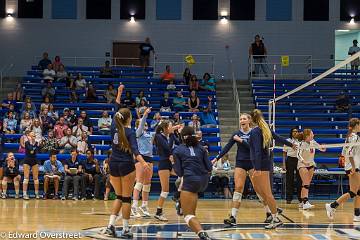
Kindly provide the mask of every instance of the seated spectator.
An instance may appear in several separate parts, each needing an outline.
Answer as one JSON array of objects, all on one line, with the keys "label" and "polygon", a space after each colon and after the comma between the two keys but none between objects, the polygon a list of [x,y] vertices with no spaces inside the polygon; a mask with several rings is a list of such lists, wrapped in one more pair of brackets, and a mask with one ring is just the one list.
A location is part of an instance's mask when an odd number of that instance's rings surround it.
[{"label": "seated spectator", "polygon": [[176,85],[174,84],[174,80],[172,79],[170,80],[169,81],[169,82],[166,88],[166,90],[171,91],[177,90],[176,89]]},{"label": "seated spectator", "polygon": [[5,109],[9,109],[11,104],[14,105],[16,104],[16,100],[15,102],[13,93],[8,93],[7,95],[7,99],[3,100],[2,103],[2,108]]},{"label": "seated spectator", "polygon": [[102,116],[98,121],[98,126],[99,132],[103,135],[108,135],[110,132],[110,128],[112,123],[112,119],[110,117],[108,113],[108,111],[103,111]]},{"label": "seated spectator", "polygon": [[26,103],[25,108],[22,112],[21,117],[22,119],[25,113],[27,113],[31,116],[29,117],[33,119],[37,117],[36,112],[33,110],[32,105],[31,103]]},{"label": "seated spectator", "polygon": [[79,196],[79,189],[81,178],[82,170],[83,172],[82,166],[79,160],[78,159],[78,154],[76,149],[75,148],[71,150],[71,158],[64,162],[65,179],[64,180],[62,193],[63,193],[61,200],[66,200],[68,197],[68,193],[69,187],[72,182],[73,186],[73,200],[78,200]]},{"label": "seated spectator", "polygon": [[138,107],[139,107],[141,100],[145,100],[146,103],[147,101],[147,100],[144,94],[144,91],[142,90],[140,91],[139,91],[138,95],[135,100],[137,108]]},{"label": "seated spectator", "polygon": [[72,127],[76,125],[77,121],[78,118],[74,109],[70,109],[69,114],[67,118],[67,122],[70,128],[71,127]]},{"label": "seated spectator", "polygon": [[93,127],[92,123],[90,119],[87,115],[86,111],[81,111],[80,116],[81,119],[82,117],[83,121],[83,125],[87,127],[88,127],[88,133],[89,131],[88,135],[91,135],[93,131]]},{"label": "seated spectator", "polygon": [[45,108],[49,109],[50,102],[50,98],[47,94],[44,98],[44,102],[41,104],[40,109],[41,113]]},{"label": "seated spectator", "polygon": [[25,111],[26,108],[29,103],[32,106],[30,107],[32,111],[36,112],[37,110],[35,104],[32,102],[31,97],[27,96],[26,98],[25,96],[25,100],[24,103],[23,103],[20,111],[22,112]]},{"label": "seated spectator", "polygon": [[88,137],[88,136],[84,131],[81,136],[77,143],[77,149],[78,153],[82,155],[86,153],[89,148]]},{"label": "seated spectator", "polygon": [[67,124],[69,128],[71,126],[69,125],[70,119],[70,109],[66,107],[63,109],[63,112],[62,117],[64,117],[65,122],[66,126]]},{"label": "seated spectator", "polygon": [[[70,92],[70,100],[69,98],[70,103],[74,103],[79,102],[79,99],[77,90],[75,82],[75,80],[71,80],[69,88]],[[80,89],[79,91],[81,91]]]},{"label": "seated spectator", "polygon": [[105,97],[107,101],[107,103],[114,103],[117,95],[117,92],[112,83],[109,83],[106,91],[105,92]]},{"label": "seated spectator", "polygon": [[79,118],[77,122],[77,125],[73,127],[72,132],[73,134],[78,140],[82,138],[81,137],[83,133],[88,134],[89,130],[89,128],[83,124],[83,121],[85,121],[81,118]]},{"label": "seated spectator", "polygon": [[199,112],[200,100],[197,95],[196,93],[197,92],[193,90],[193,92],[192,90],[190,96],[188,100],[189,112]]},{"label": "seated spectator", "polygon": [[344,92],[341,92],[339,96],[336,99],[335,103],[336,111],[334,112],[343,113],[349,113],[349,111],[351,107],[350,99],[349,98]]},{"label": "seated spectator", "polygon": [[203,80],[201,85],[200,88],[204,90],[211,91],[215,91],[215,79],[211,77],[209,73],[205,73],[203,77]]},{"label": "seated spectator", "polygon": [[173,100],[173,106],[175,111],[180,111],[180,112],[185,110],[187,106],[186,99],[187,98],[184,98],[181,91],[179,91],[178,90],[177,95]]},{"label": "seated spectator", "polygon": [[94,87],[92,84],[89,84],[87,89],[86,90],[86,97],[85,101],[88,102],[97,102],[98,99],[95,88]]},{"label": "seated spectator", "polygon": [[50,130],[47,137],[45,137],[42,143],[40,150],[43,153],[49,153],[57,151],[59,147],[58,141],[55,137],[55,134],[53,130]]},{"label": "seated spectator", "polygon": [[171,74],[171,70],[170,65],[166,65],[166,69],[164,73],[160,75],[160,80],[161,78],[162,83],[168,83],[171,81],[169,80],[173,80],[175,79],[175,75],[172,73]]},{"label": "seated spectator", "polygon": [[43,70],[47,68],[50,63],[51,65],[51,60],[49,60],[48,55],[48,53],[46,52],[43,53],[43,58],[39,61],[38,66],[40,70]]},{"label": "seated spectator", "polygon": [[191,77],[192,76],[189,68],[185,68],[183,75],[183,84],[189,85],[189,84]]},{"label": "seated spectator", "polygon": [[50,101],[52,101],[53,102],[55,94],[55,88],[53,87],[51,82],[47,82],[46,86],[43,88],[41,93],[44,100],[46,98],[44,97],[49,97]]},{"label": "seated spectator", "polygon": [[189,91],[198,91],[200,86],[199,85],[199,81],[197,79],[196,75],[192,75],[190,80],[189,83]]},{"label": "seated spectator", "polygon": [[20,83],[18,83],[13,93],[13,97],[15,101],[22,101],[23,99],[24,93],[23,88]]},{"label": "seated spectator", "polygon": [[49,130],[54,128],[55,120],[48,115],[48,108],[46,108],[40,113],[39,118],[39,119],[42,125],[44,135],[45,134],[47,134]]},{"label": "seated spectator", "polygon": [[143,115],[145,111],[148,107],[148,102],[144,99],[143,98],[140,102],[140,104],[136,109],[137,118],[140,119]]},{"label": "seated spectator", "polygon": [[56,73],[53,68],[53,65],[52,64],[48,64],[47,68],[43,70],[42,76],[43,74],[43,79],[46,81],[54,81],[55,76],[56,78]]},{"label": "seated spectator", "polygon": [[102,179],[105,184],[105,188],[104,201],[107,201],[108,199],[111,188],[110,177],[109,163],[111,154],[112,152],[110,149],[107,154],[107,158],[105,159],[103,163],[102,170],[103,179]]},{"label": "seated spectator", "polygon": [[68,72],[65,80],[66,87],[70,89],[71,85],[74,85],[74,88],[75,88],[75,84],[74,84],[75,80],[73,74],[69,73]]},{"label": "seated spectator", "polygon": [[159,112],[156,112],[154,115],[153,119],[150,124],[150,127],[153,129],[155,129],[159,124],[162,118]]},{"label": "seated spectator", "polygon": [[48,115],[55,120],[55,121],[59,119],[59,115],[57,111],[54,110],[54,106],[51,104],[49,104],[49,110]]},{"label": "seated spectator", "polygon": [[160,103],[160,112],[171,112],[172,110],[172,104],[173,104],[171,100],[170,98],[169,100],[169,94],[168,92],[164,92],[163,97],[163,98]]},{"label": "seated spectator", "polygon": [[43,139],[42,132],[42,128],[40,120],[36,118],[36,119],[33,120],[33,125],[32,123],[31,131],[34,132],[35,136],[35,140],[39,145],[41,144]]},{"label": "seated spectator", "polygon": [[59,185],[61,177],[64,173],[64,168],[61,162],[57,160],[57,157],[55,153],[51,153],[50,156],[50,160],[46,160],[44,163],[44,190],[44,194],[43,199],[48,199],[49,195],[48,191],[49,189],[49,184],[53,183],[55,192],[53,198],[54,199],[58,199],[58,193]]},{"label": "seated spectator", "polygon": [[191,120],[188,125],[188,126],[193,128],[195,132],[201,131],[201,125],[199,119],[199,117],[195,114],[193,114],[192,118],[191,116]]},{"label": "seated spectator", "polygon": [[181,120],[179,112],[175,112],[173,116],[173,121],[175,126],[178,125],[183,124],[185,123]]},{"label": "seated spectator", "polygon": [[226,154],[223,158],[216,162],[212,172],[211,181],[217,190],[217,194],[221,195],[223,194],[226,199],[228,199],[232,198],[231,193],[229,189],[230,173],[231,168],[230,164],[228,160],[228,155]]},{"label": "seated spectator", "polygon": [[54,71],[57,72],[60,70],[60,66],[63,65],[59,56],[55,56],[53,64],[52,63]]},{"label": "seated spectator", "polygon": [[78,90],[85,90],[86,88],[86,82],[84,78],[82,77],[81,73],[78,73],[77,77],[74,83],[75,83],[75,89]]},{"label": "seated spectator", "polygon": [[19,165],[18,161],[15,158],[13,152],[8,152],[7,155],[3,169],[3,174],[4,176],[2,180],[2,199],[6,199],[7,197],[7,184],[13,182],[15,191],[15,199],[19,199],[19,195],[20,183],[21,177],[19,169]]},{"label": "seated spectator", "polygon": [[83,164],[83,174],[81,178],[81,188],[82,192],[81,196],[82,200],[86,200],[86,189],[92,185],[94,183],[95,187],[94,192],[94,200],[99,199],[100,199],[100,187],[101,179],[99,162],[94,158],[94,154],[92,150],[87,150],[86,155],[86,160]]},{"label": "seated spectator", "polygon": [[3,121],[3,131],[7,134],[15,134],[17,129],[17,121],[14,117],[13,112],[9,112],[11,111],[7,112],[7,116]]},{"label": "seated spectator", "polygon": [[105,61],[105,65],[104,67],[100,69],[100,78],[110,78],[114,77],[112,68],[110,66],[110,61],[106,60],[108,61]]},{"label": "seated spectator", "polygon": [[33,119],[31,119],[30,114],[27,112],[25,112],[22,119],[21,118],[20,125],[20,133],[24,132],[26,129],[30,129],[33,123]]},{"label": "seated spectator", "polygon": [[62,63],[59,67],[58,71],[56,73],[56,80],[59,81],[67,81],[68,74],[65,70],[65,68],[63,64]]},{"label": "seated spectator", "polygon": [[135,108],[136,106],[135,100],[132,97],[132,92],[130,91],[126,91],[126,93],[125,97],[122,101],[122,102],[124,106],[124,107],[129,108]]},{"label": "seated spectator", "polygon": [[71,149],[76,148],[77,148],[77,143],[78,141],[76,137],[72,135],[72,132],[70,128],[66,128],[68,129],[64,130],[65,134],[66,135],[62,137],[59,144],[60,152],[66,154],[66,153],[70,153]]},{"label": "seated spectator", "polygon": [[212,111],[212,97],[210,96],[208,96],[208,106],[203,108],[199,115],[201,119],[201,126],[204,128],[216,128],[217,126],[217,122],[215,117]]},{"label": "seated spectator", "polygon": [[207,141],[202,138],[203,136],[201,129],[200,131],[198,131],[196,132],[196,136],[198,140],[200,145],[203,147],[209,152],[210,145]]},{"label": "seated spectator", "polygon": [[26,129],[24,133],[21,137],[19,141],[19,146],[20,144],[18,151],[18,153],[25,153],[25,144],[28,140],[29,142],[29,135],[31,131],[30,128],[28,129]]},{"label": "seated spectator", "polygon": [[[11,104],[10,103],[9,110],[9,111],[13,112],[13,115],[15,119],[19,121],[20,120],[18,112],[15,110],[15,105]],[[1,116],[0,119],[2,118]]]}]

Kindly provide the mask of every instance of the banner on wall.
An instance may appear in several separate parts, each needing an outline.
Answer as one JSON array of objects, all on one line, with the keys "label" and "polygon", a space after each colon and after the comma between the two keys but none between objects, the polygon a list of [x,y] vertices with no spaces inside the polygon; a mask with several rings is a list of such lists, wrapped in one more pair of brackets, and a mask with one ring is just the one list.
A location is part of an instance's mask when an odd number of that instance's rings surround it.
[{"label": "banner on wall", "polygon": [[185,57],[185,62],[190,66],[196,63],[195,60],[192,55],[188,55],[186,56]]}]

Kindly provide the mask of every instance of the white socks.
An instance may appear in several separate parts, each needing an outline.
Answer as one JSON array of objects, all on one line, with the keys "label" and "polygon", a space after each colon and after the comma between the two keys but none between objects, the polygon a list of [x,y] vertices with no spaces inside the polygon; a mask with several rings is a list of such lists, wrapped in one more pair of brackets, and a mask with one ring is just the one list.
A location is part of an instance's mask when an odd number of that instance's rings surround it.
[{"label": "white socks", "polygon": [[231,211],[231,217],[232,215],[235,219],[237,217],[238,209],[236,208],[232,208]]},{"label": "white socks", "polygon": [[136,207],[137,209],[138,205],[138,200],[133,200],[133,202],[132,207]]},{"label": "white socks", "polygon": [[129,220],[123,219],[123,230],[129,230]]},{"label": "white socks", "polygon": [[110,215],[109,226],[108,224],[109,228],[111,226],[115,226],[115,222],[116,222],[117,215]]},{"label": "white socks", "polygon": [[142,207],[147,207],[148,205],[148,201],[142,201]]}]

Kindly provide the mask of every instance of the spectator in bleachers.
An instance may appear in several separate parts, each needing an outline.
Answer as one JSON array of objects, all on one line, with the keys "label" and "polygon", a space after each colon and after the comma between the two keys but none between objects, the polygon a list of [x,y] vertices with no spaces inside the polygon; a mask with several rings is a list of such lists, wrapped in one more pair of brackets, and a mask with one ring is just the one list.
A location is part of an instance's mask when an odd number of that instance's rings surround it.
[{"label": "spectator in bleachers", "polygon": [[15,109],[15,105],[11,104],[9,106],[9,111],[13,112],[13,115],[16,120],[21,120],[19,118],[19,114],[18,113]]},{"label": "spectator in bleachers", "polygon": [[76,90],[85,90],[86,86],[86,80],[82,77],[81,73],[78,73],[78,74],[74,83],[75,83],[75,86]]},{"label": "spectator in bleachers", "polygon": [[8,113],[7,111],[7,116],[3,121],[3,131],[7,134],[15,134],[15,133],[17,129],[17,121],[14,117],[13,112],[9,111]]},{"label": "spectator in bleachers", "polygon": [[62,117],[64,117],[65,123],[67,125],[69,126],[67,127],[71,127],[69,123],[70,123],[70,117],[71,119],[70,113],[70,109],[67,107],[63,109],[63,112]]},{"label": "spectator in bleachers", "polygon": [[153,129],[155,129],[159,124],[162,118],[159,112],[156,112],[153,117],[153,119],[150,124],[150,127]]},{"label": "spectator in bleachers", "polygon": [[9,109],[9,108],[11,104],[15,105],[16,103],[15,99],[14,101],[14,97],[13,93],[8,93],[7,95],[7,99],[4,99],[2,102],[2,108],[5,109]]},{"label": "spectator in bleachers", "polygon": [[54,81],[55,76],[56,78],[56,73],[53,68],[53,65],[51,64],[49,64],[45,70],[44,68],[43,74],[42,72],[43,78],[46,81]]},{"label": "spectator in bleachers", "polygon": [[171,112],[172,110],[172,105],[173,105],[172,101],[169,97],[169,92],[164,92],[163,97],[163,98],[160,103],[160,112]]},{"label": "spectator in bleachers", "polygon": [[24,132],[26,129],[30,129],[33,123],[33,119],[31,119],[30,114],[27,112],[25,112],[22,119],[21,118],[20,125],[20,133]]},{"label": "spectator in bleachers", "polygon": [[54,87],[53,87],[51,82],[49,82],[51,81],[47,82],[46,86],[42,89],[41,93],[44,100],[45,100],[45,97],[49,97],[49,99],[52,103],[53,102],[55,95],[56,92]]},{"label": "spectator in bleachers", "polygon": [[254,69],[255,75],[259,75],[260,71],[260,67],[267,78],[268,76],[268,68],[266,62],[267,49],[266,48],[264,44],[259,35],[255,35],[255,40],[251,45],[249,49],[249,57],[253,57],[254,65]]},{"label": "spectator in bleachers", "polygon": [[190,96],[188,100],[189,112],[199,112],[200,100],[195,90],[192,90],[190,94]]},{"label": "spectator in bleachers", "polygon": [[185,68],[183,75],[183,84],[189,85],[189,84],[191,77],[192,76],[189,68]]},{"label": "spectator in bleachers", "polygon": [[171,73],[171,70],[170,65],[166,65],[166,68],[164,73],[160,75],[160,80],[161,78],[162,83],[168,83],[171,81],[169,80],[174,80],[175,78],[175,74]]},{"label": "spectator in bleachers", "polygon": [[18,83],[13,93],[13,97],[15,101],[22,101],[23,99],[23,97],[24,93],[23,88],[20,83]]},{"label": "spectator in bleachers", "polygon": [[144,99],[143,98],[140,102],[140,104],[136,109],[137,118],[140,119],[144,113],[148,106],[148,102]]},{"label": "spectator in bleachers", "polygon": [[181,91],[179,91],[178,90],[177,95],[173,100],[173,106],[175,111],[180,111],[180,112],[185,110],[187,106],[187,102],[186,98],[184,98]]},{"label": "spectator in bleachers", "polygon": [[132,92],[130,91],[126,91],[126,93],[125,97],[122,102],[124,106],[124,107],[129,108],[131,109],[136,107],[136,105],[135,101],[132,97]]},{"label": "spectator in bleachers", "polygon": [[212,111],[212,97],[210,96],[208,96],[208,105],[207,107],[203,107],[202,111],[199,114],[199,116],[201,120],[201,126],[204,128],[216,128],[217,126],[217,122],[215,117]]},{"label": "spectator in bleachers", "polygon": [[70,94],[69,99],[70,103],[80,102],[79,101],[79,99],[77,89],[75,82],[76,81],[72,79],[70,82],[69,91],[70,89]]},{"label": "spectator in bleachers", "polygon": [[43,53],[43,58],[39,61],[38,66],[40,70],[43,70],[47,68],[50,63],[51,65],[51,60],[48,59],[48,53],[46,52]]},{"label": "spectator in bleachers", "polygon": [[14,183],[15,195],[15,199],[19,199],[19,192],[21,177],[19,169],[19,164],[17,160],[15,158],[13,153],[11,152],[10,151],[7,155],[3,169],[4,177],[2,180],[2,196],[0,196],[4,199],[7,198],[7,185],[12,182]]},{"label": "spectator in bleachers", "polygon": [[54,187],[54,194],[53,198],[54,200],[58,199],[58,191],[61,177],[65,172],[64,173],[64,168],[61,162],[57,160],[57,156],[54,152],[50,154],[50,159],[45,161],[44,164],[44,194],[43,199],[46,199],[45,200],[49,197],[48,192],[49,188],[49,184],[53,183]]},{"label": "spectator in bleachers", "polygon": [[66,135],[62,137],[59,144],[60,152],[63,153],[70,153],[71,149],[76,148],[77,148],[77,143],[78,141],[76,137],[72,135],[72,131],[70,128],[66,128],[68,129],[64,130],[65,134]]},{"label": "spectator in bleachers", "polygon": [[39,150],[39,146],[37,142],[35,140],[35,134],[31,131],[28,136],[28,141],[25,142],[25,156],[23,166],[24,175],[23,188],[23,199],[25,200],[29,200],[29,197],[27,193],[29,179],[30,173],[30,169],[32,174],[33,178],[36,199],[40,199],[39,190],[39,182],[38,178],[39,172],[39,167],[37,159],[37,154]]},{"label": "spectator in bleachers", "polygon": [[154,55],[155,53],[155,51],[153,47],[150,42],[150,38],[147,37],[145,40],[145,43],[141,43],[139,47],[140,51],[140,63],[143,68],[143,69],[145,73],[146,67],[148,67],[150,64],[150,54],[152,51]]},{"label": "spectator in bleachers", "polygon": [[70,109],[69,114],[67,120],[69,126],[71,127],[75,126],[78,118],[74,109]]},{"label": "spectator in bleachers", "polygon": [[188,125],[188,126],[193,128],[195,132],[200,131],[201,125],[199,119],[199,117],[195,114],[193,114],[191,118],[191,120]]},{"label": "spectator in bleachers", "polygon": [[45,108],[49,109],[50,102],[50,98],[47,94],[44,98],[44,102],[40,105],[40,112],[42,112]]},{"label": "spectator in bleachers", "polygon": [[106,91],[105,92],[105,97],[107,101],[107,103],[114,103],[117,95],[117,92],[112,83],[109,83]]},{"label": "spectator in bleachers", "polygon": [[109,115],[108,111],[104,110],[106,111],[103,111],[102,116],[98,121],[98,126],[99,132],[103,135],[108,135],[110,133],[110,129],[112,122],[112,120]]},{"label": "spectator in bleachers", "polygon": [[39,117],[39,121],[40,119],[43,129],[43,133],[46,134],[48,133],[50,129],[53,129],[55,122],[55,120],[48,115],[48,108],[46,108],[40,113]]},{"label": "spectator in bleachers", "polygon": [[63,65],[59,56],[55,56],[54,61],[52,64],[53,66],[54,71],[57,72],[60,70],[60,66]]},{"label": "spectator in bleachers", "polygon": [[82,165],[79,160],[77,151],[74,147],[71,151],[71,158],[65,161],[64,165],[65,177],[63,185],[63,189],[62,193],[63,193],[61,200],[66,200],[68,197],[68,193],[69,187],[72,182],[73,186],[73,200],[78,200],[79,196],[79,189],[81,178],[81,176],[83,169]]},{"label": "spectator in bleachers", "polygon": [[139,91],[138,95],[135,100],[136,104],[136,106],[139,106],[141,101],[141,100],[145,100],[147,103],[147,98],[145,97],[144,92],[142,89],[141,91]]},{"label": "spectator in bleachers", "polygon": [[174,79],[170,79],[168,84],[166,88],[166,90],[171,91],[177,90],[176,89],[176,85],[174,83]]},{"label": "spectator in bleachers", "polygon": [[[87,115],[86,111],[81,111],[80,115],[80,119],[81,117],[83,121],[83,125],[87,127],[88,127],[88,133],[90,136],[93,132],[93,127],[92,123],[90,119]],[[78,119],[79,121],[79,118]]]},{"label": "spectator in bleachers", "polygon": [[[351,56],[355,54],[360,51],[360,48],[357,46],[358,42],[356,39],[354,40],[353,41],[353,46],[350,47],[348,53],[348,55],[352,55]],[[360,63],[360,59],[358,58],[354,60],[351,63],[351,70],[353,70],[357,71],[359,67]],[[352,73],[352,75],[357,75],[357,73]]]},{"label": "spectator in bleachers", "polygon": [[[4,146],[5,136],[2,130],[2,122],[0,122],[0,182],[1,183],[3,179],[3,176],[4,172],[3,172],[6,162],[3,157],[3,152]],[[0,195],[2,194],[2,185],[0,184]],[[6,194],[6,191],[5,192]]]},{"label": "spectator in bleachers", "polygon": [[24,114],[28,113],[29,114],[31,119],[33,119],[37,117],[36,112],[37,111],[33,110],[32,105],[31,103],[26,103],[25,108],[22,112],[21,117],[22,119],[24,115]]},{"label": "spectator in bleachers", "polygon": [[42,142],[43,137],[42,126],[40,120],[37,118],[33,120],[33,125],[32,123],[31,131],[34,132],[35,136],[35,141],[40,145]]},{"label": "spectator in bleachers", "polygon": [[180,113],[179,112],[175,112],[173,116],[173,119],[174,125],[179,125],[185,123],[181,120],[180,116]]},{"label": "spectator in bleachers", "polygon": [[98,99],[95,88],[94,87],[92,84],[89,84],[86,90],[86,97],[85,102],[97,102]]},{"label": "spectator in bleachers", "polygon": [[89,148],[88,140],[88,136],[87,133],[83,132],[81,135],[80,139],[78,139],[77,146],[77,150],[79,154],[84,155],[87,151]]},{"label": "spectator in bleachers", "polygon": [[209,145],[208,141],[204,140],[203,137],[202,131],[201,130],[196,132],[196,136],[198,140],[200,145],[203,147],[209,152],[210,144]]},{"label": "spectator in bleachers", "polygon": [[59,115],[57,111],[54,110],[54,108],[53,104],[50,104],[49,106],[49,110],[48,115],[55,121],[59,119]]},{"label": "spectator in bleachers", "polygon": [[336,99],[335,104],[336,109],[335,112],[340,113],[350,113],[351,107],[350,99],[349,99],[348,95],[347,95],[343,92],[341,92]]},{"label": "spectator in bleachers", "polygon": [[86,189],[94,183],[94,200],[99,199],[100,199],[100,185],[101,181],[100,168],[98,160],[94,158],[94,154],[93,150],[89,149],[88,151],[87,149],[86,156],[87,156],[86,160],[83,164],[83,174],[81,178],[81,189],[82,191],[81,196],[82,200],[86,200]]},{"label": "spectator in bleachers", "polygon": [[213,167],[212,176],[211,175],[211,180],[216,189],[218,194],[221,195],[223,194],[226,199],[228,199],[232,198],[231,193],[229,189],[230,173],[231,167],[228,158],[228,154],[227,154],[222,158],[221,158],[217,161]]},{"label": "spectator in bleachers", "polygon": [[20,138],[19,142],[19,146],[18,153],[25,153],[25,144],[29,139],[29,135],[31,131],[29,127],[28,129],[25,130],[23,134]]},{"label": "spectator in bleachers", "polygon": [[37,109],[34,103],[31,99],[31,97],[27,96],[26,95],[25,99],[24,103],[23,103],[20,111],[22,112],[25,111],[26,108],[29,103],[31,105],[30,109],[35,112],[37,111]]},{"label": "spectator in bleachers", "polygon": [[[67,75],[65,81],[66,87],[70,89],[71,85],[75,85],[74,82],[74,80],[75,82],[74,77],[72,73],[67,73]],[[75,89],[75,86],[74,87]]]},{"label": "spectator in bleachers", "polygon": [[107,158],[104,160],[102,168],[102,172],[103,178],[102,180],[105,184],[105,190],[104,197],[104,201],[107,201],[108,199],[111,188],[110,177],[110,172],[109,165],[110,157],[112,152],[110,149],[107,154]]},{"label": "spectator in bleachers", "polygon": [[58,150],[59,146],[58,140],[55,137],[54,131],[52,130],[51,129],[48,133],[47,137],[44,137],[44,140],[42,142],[40,151],[43,153],[50,153]]},{"label": "spectator in bleachers", "polygon": [[198,80],[196,76],[197,75],[192,75],[189,82],[189,91],[198,91],[200,87],[199,81]]},{"label": "spectator in bleachers", "polygon": [[215,79],[211,77],[212,76],[208,73],[205,73],[203,77],[203,80],[201,85],[201,89],[209,91],[215,91]]},{"label": "spectator in bleachers", "polygon": [[56,73],[56,80],[59,81],[66,81],[67,79],[68,74],[65,70],[65,68],[63,64],[62,63],[59,67],[58,71]]},{"label": "spectator in bleachers", "polygon": [[110,61],[106,60],[108,61],[105,61],[105,65],[104,67],[100,69],[100,76],[98,77],[103,78],[110,78],[114,77],[112,68],[110,66]]}]

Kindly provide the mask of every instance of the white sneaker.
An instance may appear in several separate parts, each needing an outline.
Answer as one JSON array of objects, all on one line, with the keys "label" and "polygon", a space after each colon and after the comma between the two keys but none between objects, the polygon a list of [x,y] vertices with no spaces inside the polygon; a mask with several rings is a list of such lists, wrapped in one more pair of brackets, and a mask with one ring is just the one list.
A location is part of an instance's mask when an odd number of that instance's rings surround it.
[{"label": "white sneaker", "polygon": [[301,209],[303,208],[303,203],[302,202],[298,204],[298,208]]},{"label": "white sneaker", "polygon": [[38,194],[35,195],[36,199],[40,199],[40,195]]},{"label": "white sneaker", "polygon": [[136,218],[140,218],[141,216],[139,212],[138,207],[134,206],[132,206],[131,209],[131,216],[135,217]]},{"label": "white sneaker", "polygon": [[354,216],[353,221],[356,222],[360,222],[360,216]]},{"label": "white sneaker", "polygon": [[24,201],[25,200],[29,200],[29,196],[26,194],[24,195],[23,196]]},{"label": "white sneaker", "polygon": [[6,193],[2,193],[1,196],[2,199],[6,199],[7,197]]},{"label": "white sneaker", "polygon": [[265,229],[274,229],[284,224],[283,223],[278,217],[277,217],[273,219],[269,224],[265,226]]},{"label": "white sneaker", "polygon": [[139,209],[142,213],[144,217],[150,217],[150,214],[147,206],[143,206],[139,207]]},{"label": "white sneaker", "polygon": [[303,210],[308,210],[314,207],[315,206],[311,204],[307,201],[304,205],[303,203]]},{"label": "white sneaker", "polygon": [[161,221],[168,221],[168,219],[163,215],[165,214],[160,214],[162,215],[154,215],[155,218]]},{"label": "white sneaker", "polygon": [[336,209],[331,207],[331,204],[325,204],[325,206],[328,218],[331,220],[335,219],[334,218],[335,213]]}]

